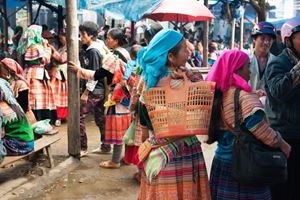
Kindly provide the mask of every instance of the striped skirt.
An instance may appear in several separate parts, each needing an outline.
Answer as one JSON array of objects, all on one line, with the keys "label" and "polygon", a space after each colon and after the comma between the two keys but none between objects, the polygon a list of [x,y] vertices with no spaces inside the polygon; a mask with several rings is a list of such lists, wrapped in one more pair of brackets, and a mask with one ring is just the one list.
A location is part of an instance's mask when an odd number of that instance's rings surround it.
[{"label": "striped skirt", "polygon": [[107,114],[106,113],[105,122],[105,139],[104,143],[109,144],[115,144],[122,145],[123,143],[123,137],[126,131],[129,127],[131,122],[131,114],[116,114],[114,108],[115,107],[110,107]]},{"label": "striped skirt", "polygon": [[143,171],[142,175],[139,195],[138,199],[141,200],[210,200],[211,198],[206,169],[202,152],[201,145],[199,141],[189,146],[184,143],[179,147],[179,151],[175,157],[169,162],[150,183]]},{"label": "striped skirt", "polygon": [[216,157],[214,157],[211,170],[210,181],[210,186],[212,194],[212,199],[215,200],[271,200],[271,196],[269,187],[259,187],[247,186],[241,185],[233,179],[231,169],[231,164]]}]

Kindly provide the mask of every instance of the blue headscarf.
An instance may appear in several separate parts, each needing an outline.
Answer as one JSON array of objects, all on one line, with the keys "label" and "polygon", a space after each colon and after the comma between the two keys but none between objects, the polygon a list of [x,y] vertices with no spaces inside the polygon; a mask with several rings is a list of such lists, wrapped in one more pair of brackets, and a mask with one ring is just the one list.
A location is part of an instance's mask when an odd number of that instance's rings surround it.
[{"label": "blue headscarf", "polygon": [[140,65],[143,69],[143,73],[142,75],[147,84],[146,89],[148,91],[151,87],[155,87],[158,81],[163,77],[168,76],[168,69],[166,65],[167,61],[168,52],[180,42],[183,38],[182,34],[179,33],[171,29],[163,29],[155,35],[147,47],[143,48],[139,51],[137,55],[139,67]]}]

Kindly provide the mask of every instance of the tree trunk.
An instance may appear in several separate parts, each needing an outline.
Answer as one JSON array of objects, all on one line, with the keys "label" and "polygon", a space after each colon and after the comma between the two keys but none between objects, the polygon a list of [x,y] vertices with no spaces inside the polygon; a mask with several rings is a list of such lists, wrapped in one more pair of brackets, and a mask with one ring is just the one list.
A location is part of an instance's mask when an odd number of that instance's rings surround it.
[{"label": "tree trunk", "polygon": [[[72,156],[79,158],[80,154],[80,120],[79,122],[80,116],[80,112],[79,89],[79,81],[76,74],[68,68],[68,128],[68,153]],[[67,18],[67,50],[68,60],[73,62],[79,64],[79,47],[78,32],[77,9],[77,5],[76,1],[72,0],[66,0]]]},{"label": "tree trunk", "polygon": [[266,5],[266,0],[249,0],[249,2],[253,7],[257,13],[258,20],[259,22],[262,21],[266,21],[266,14],[267,10]]}]

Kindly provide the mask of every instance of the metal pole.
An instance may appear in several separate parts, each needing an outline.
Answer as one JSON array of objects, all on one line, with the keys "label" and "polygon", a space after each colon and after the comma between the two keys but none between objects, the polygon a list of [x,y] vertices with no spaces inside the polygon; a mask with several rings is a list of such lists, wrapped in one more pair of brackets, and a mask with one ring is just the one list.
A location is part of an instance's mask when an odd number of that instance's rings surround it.
[{"label": "metal pole", "polygon": [[[210,22],[206,21],[204,23],[204,29],[203,46],[203,66],[206,67],[207,67],[208,61],[208,48],[209,32],[209,23]],[[204,4],[207,8],[208,6],[208,0],[204,0]]]},{"label": "metal pole", "polygon": [[[80,128],[79,124],[80,112],[79,89],[79,81],[76,74],[72,71],[68,69],[68,112],[69,110],[68,117],[68,153],[72,156],[79,158],[80,154]],[[68,60],[73,62],[79,64],[79,47],[78,32],[79,30],[77,16],[77,5],[76,1],[72,0],[66,0],[67,18],[67,50]]]}]

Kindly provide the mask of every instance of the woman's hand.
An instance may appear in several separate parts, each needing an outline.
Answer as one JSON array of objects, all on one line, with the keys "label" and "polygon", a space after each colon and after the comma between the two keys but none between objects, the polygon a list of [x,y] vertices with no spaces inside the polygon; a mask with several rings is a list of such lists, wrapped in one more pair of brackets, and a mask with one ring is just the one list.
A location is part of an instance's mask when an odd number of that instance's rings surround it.
[{"label": "woman's hand", "polygon": [[255,91],[255,92],[258,96],[259,98],[265,96],[266,96],[266,92],[264,90],[260,89],[258,90]]},{"label": "woman's hand", "polygon": [[76,73],[78,72],[78,71],[81,67],[74,63],[75,62],[69,61],[68,62],[68,67],[73,71]]}]

